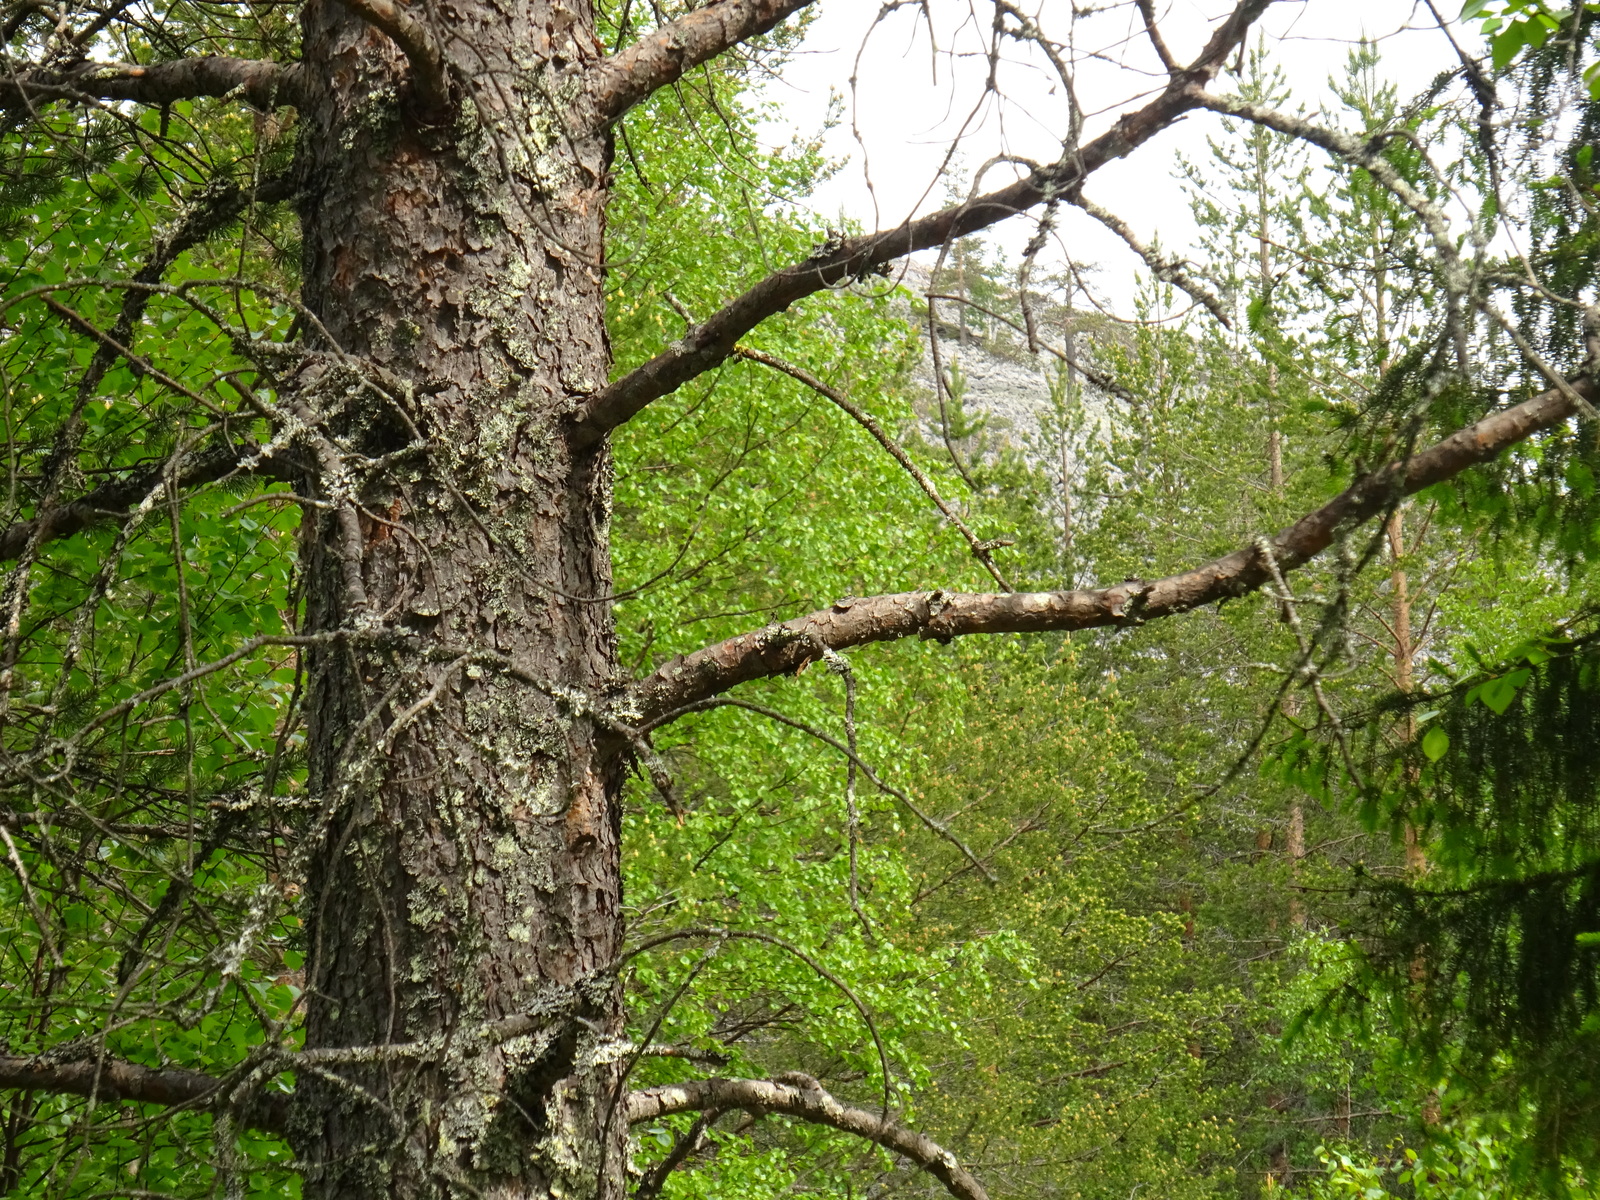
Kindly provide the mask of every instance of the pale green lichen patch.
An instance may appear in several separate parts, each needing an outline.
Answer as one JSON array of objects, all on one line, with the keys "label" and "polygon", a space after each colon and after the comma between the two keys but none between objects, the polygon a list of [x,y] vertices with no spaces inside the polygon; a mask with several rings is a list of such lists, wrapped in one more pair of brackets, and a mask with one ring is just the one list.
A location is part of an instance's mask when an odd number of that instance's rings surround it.
[{"label": "pale green lichen patch", "polygon": [[340,148],[349,154],[361,149],[369,149],[380,157],[388,157],[402,128],[402,120],[398,92],[392,85],[369,91],[359,102],[346,120],[340,139]]}]

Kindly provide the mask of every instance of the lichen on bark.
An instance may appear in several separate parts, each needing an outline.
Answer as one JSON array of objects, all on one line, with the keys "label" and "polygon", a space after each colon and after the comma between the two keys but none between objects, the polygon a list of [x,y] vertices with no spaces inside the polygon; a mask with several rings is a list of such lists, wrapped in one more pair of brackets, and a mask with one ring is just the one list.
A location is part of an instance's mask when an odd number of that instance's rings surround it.
[{"label": "lichen on bark", "polygon": [[[292,1131],[310,1196],[617,1196],[625,1133],[617,1121],[601,1136],[616,1080],[621,997],[610,971],[620,946],[619,767],[602,753],[590,717],[559,698],[599,694],[614,683],[614,645],[607,607],[573,598],[607,594],[610,469],[605,448],[574,451],[561,434],[575,385],[592,389],[610,370],[600,271],[609,143],[606,133],[568,131],[559,53],[529,58],[555,8],[550,2],[460,5],[457,107],[445,122],[410,105],[404,58],[337,5],[306,6],[304,44],[312,95],[299,142],[306,304],[338,346],[403,382],[425,447],[398,471],[368,472],[354,487],[361,545],[337,537],[339,502],[325,497],[306,513],[306,623],[313,629],[346,628],[358,619],[403,627],[407,637],[380,649],[348,645],[313,652],[308,718],[312,785],[331,796],[361,763],[362,778],[313,853],[304,905],[308,954],[307,1048],[429,1044],[428,1055],[357,1062],[301,1080],[302,1114]],[[343,408],[328,426],[341,452],[359,463],[394,453],[410,434],[373,399]],[[539,1007],[552,987],[578,988],[582,1002],[510,1040],[485,1045],[478,1032]],[[494,665],[508,661],[549,686],[531,686]]]}]

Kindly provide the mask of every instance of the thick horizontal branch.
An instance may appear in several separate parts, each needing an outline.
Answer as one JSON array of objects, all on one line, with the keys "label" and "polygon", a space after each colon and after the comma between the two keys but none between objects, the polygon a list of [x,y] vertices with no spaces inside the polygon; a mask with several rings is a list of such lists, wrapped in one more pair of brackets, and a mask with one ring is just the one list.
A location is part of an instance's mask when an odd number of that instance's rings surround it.
[{"label": "thick horizontal branch", "polygon": [[809,1080],[802,1083],[736,1079],[711,1079],[651,1088],[629,1094],[627,1112],[630,1125],[675,1113],[739,1109],[758,1115],[777,1113],[854,1134],[899,1154],[939,1179],[951,1194],[964,1200],[988,1200],[984,1189],[953,1155],[921,1134],[906,1129],[872,1111],[845,1106],[814,1082]]},{"label": "thick horizontal branch", "polygon": [[578,446],[592,445],[640,412],[645,406],[728,359],[743,336],[765,320],[811,294],[849,279],[869,276],[897,258],[977,232],[1057,196],[1072,194],[1094,170],[1126,155],[1201,105],[1204,84],[1213,78],[1271,0],[1240,0],[1232,14],[1220,25],[1198,58],[1145,106],[1121,117],[1110,130],[1066,155],[1055,164],[1010,185],[890,230],[846,239],[801,262],[772,273],[657,356],[597,392],[574,413],[571,436]]},{"label": "thick horizontal branch", "polygon": [[[669,662],[635,686],[631,697],[643,725],[659,724],[672,713],[748,681],[791,673],[822,655],[822,648],[836,649],[915,636],[943,640],[969,634],[1062,631],[1112,626],[1133,626],[1252,592],[1272,580],[1271,564],[1253,544],[1187,572],[1151,582],[1135,580],[1098,590],[997,594],[919,592],[841,600],[828,609],[736,637]],[[1570,418],[1599,395],[1594,379],[1584,376],[1565,389],[1554,389],[1487,417],[1402,462],[1392,463],[1361,478],[1330,502],[1276,535],[1270,545],[1280,570],[1297,568],[1325,550],[1341,532],[1377,515],[1404,496],[1449,479],[1534,434]]]},{"label": "thick horizontal branch", "polygon": [[81,62],[62,68],[13,71],[0,77],[0,110],[25,111],[43,103],[64,100],[130,101],[160,107],[186,99],[226,97],[237,94],[259,110],[300,104],[303,94],[301,64],[216,56],[206,56],[145,65]]},{"label": "thick horizontal branch", "polygon": [[[59,1062],[46,1057],[0,1055],[0,1090],[18,1090],[90,1097],[102,1102],[134,1102],[212,1110],[222,1098],[225,1082],[202,1072],[173,1068],[151,1068],[111,1059]],[[253,1127],[268,1132],[281,1132],[286,1125],[289,1096],[285,1093],[261,1093],[250,1104],[242,1118]]]},{"label": "thick horizontal branch", "polygon": [[[71,501],[0,529],[0,562],[18,558],[30,544],[40,544],[72,536],[96,524],[122,519],[166,477],[167,468],[163,465],[102,485]],[[181,489],[216,482],[238,471],[260,478],[290,480],[301,473],[296,465],[277,457],[260,458],[260,448],[249,441],[205,451],[182,465],[176,473],[176,485]]]},{"label": "thick horizontal branch", "polygon": [[612,123],[655,91],[681,78],[686,72],[745,40],[770,31],[787,17],[812,4],[815,0],[717,0],[653,31],[625,49],[597,64],[589,73],[585,86],[592,104],[592,118],[600,125]]}]

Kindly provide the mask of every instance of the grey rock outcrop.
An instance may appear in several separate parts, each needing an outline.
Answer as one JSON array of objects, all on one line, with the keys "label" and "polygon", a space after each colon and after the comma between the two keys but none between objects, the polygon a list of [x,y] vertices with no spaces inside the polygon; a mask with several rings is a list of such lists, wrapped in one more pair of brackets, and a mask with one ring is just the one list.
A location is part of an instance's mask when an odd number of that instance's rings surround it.
[{"label": "grey rock outcrop", "polygon": [[[1052,384],[1061,368],[1060,360],[1049,352],[1030,353],[1023,334],[981,314],[971,314],[965,338],[957,324],[958,302],[942,301],[937,303],[939,364],[947,376],[956,363],[965,385],[964,402],[971,415],[983,414],[988,444],[995,448],[1008,447],[1036,459],[1044,450],[1040,424],[1053,409]],[[917,331],[922,353],[912,373],[918,409],[929,423],[927,434],[938,438],[938,392],[924,296],[930,291],[930,271],[924,266],[913,262],[905,267],[902,284],[914,299],[907,302],[907,316]],[[1074,332],[1074,354],[1092,359],[1096,343],[1117,334],[1092,314],[1067,314],[1040,301],[1040,337],[1060,347],[1065,326]],[[1107,398],[1090,384],[1080,392],[1094,428],[1103,422]]]}]

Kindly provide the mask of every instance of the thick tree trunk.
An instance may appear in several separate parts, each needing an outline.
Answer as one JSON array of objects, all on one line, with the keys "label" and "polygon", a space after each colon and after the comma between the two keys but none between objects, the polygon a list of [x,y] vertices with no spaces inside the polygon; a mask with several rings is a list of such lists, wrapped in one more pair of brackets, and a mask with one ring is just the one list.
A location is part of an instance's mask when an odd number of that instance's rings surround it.
[{"label": "thick tree trunk", "polygon": [[[400,628],[408,635],[399,647],[355,640],[314,655],[307,700],[311,793],[332,815],[314,835],[306,899],[308,1049],[410,1045],[403,1054],[375,1052],[298,1076],[303,1103],[291,1137],[307,1168],[307,1197],[529,1197],[619,1195],[624,1119],[612,1112],[622,1008],[610,970],[621,942],[618,778],[579,702],[613,684],[614,644],[608,604],[584,601],[609,593],[609,458],[603,444],[574,454],[560,432],[575,398],[604,386],[609,368],[601,274],[609,138],[567,136],[570,66],[595,54],[592,7],[583,0],[458,0],[437,16],[458,83],[454,111],[420,112],[404,57],[383,35],[327,0],[312,0],[303,19],[307,86],[300,140],[305,303],[340,349],[373,361],[412,390],[395,406],[337,366],[300,375],[306,418],[324,417],[346,459],[342,472],[321,456],[317,507],[305,518],[306,621],[312,630]],[[360,462],[413,444],[413,424],[428,444],[363,479]],[[523,682],[496,668],[492,656],[516,660]]]}]

